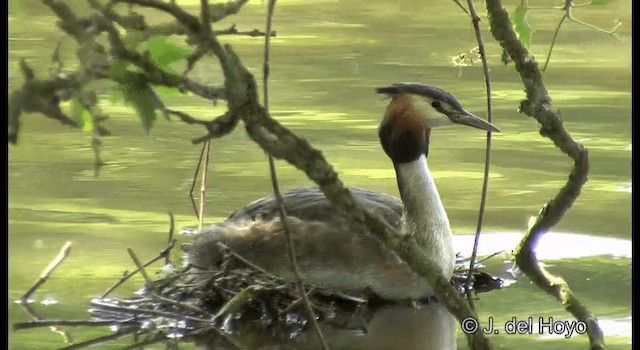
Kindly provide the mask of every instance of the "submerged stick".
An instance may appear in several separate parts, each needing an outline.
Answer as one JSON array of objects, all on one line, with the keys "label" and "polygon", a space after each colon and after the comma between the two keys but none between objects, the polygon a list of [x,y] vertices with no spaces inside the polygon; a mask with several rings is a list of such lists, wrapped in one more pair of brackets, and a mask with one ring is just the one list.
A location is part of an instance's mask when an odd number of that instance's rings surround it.
[{"label": "submerged stick", "polygon": [[71,251],[71,247],[72,243],[69,241],[67,241],[55,258],[51,261],[43,271],[38,279],[31,288],[20,297],[19,301],[22,303],[26,303],[29,298],[40,286],[46,282],[51,275],[64,261],[69,255]]},{"label": "submerged stick", "polygon": [[[73,339],[70,333],[62,327],[58,326],[50,326],[50,330],[54,333],[60,334],[62,336],[65,343],[72,343]],[[43,319],[43,318],[39,316],[36,312],[29,304],[25,303],[21,303],[20,305],[23,310],[35,321],[39,321]]]}]

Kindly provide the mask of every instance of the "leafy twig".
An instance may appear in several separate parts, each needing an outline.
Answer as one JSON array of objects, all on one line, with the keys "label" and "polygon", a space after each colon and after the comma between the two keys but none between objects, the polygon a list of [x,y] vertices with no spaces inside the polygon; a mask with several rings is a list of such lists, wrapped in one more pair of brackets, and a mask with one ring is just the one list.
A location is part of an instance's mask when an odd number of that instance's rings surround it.
[{"label": "leafy twig", "polygon": [[[597,31],[608,35],[615,36],[617,30],[622,23],[618,20],[611,30],[603,29],[582,21],[574,17],[572,13],[572,8],[577,7],[588,5],[591,3],[589,3],[574,5],[572,0],[565,0],[564,6],[558,7],[554,7],[554,9],[565,11],[563,15],[559,22],[554,34],[542,71],[545,72],[548,66],[553,49],[560,29],[565,20],[568,20]],[[525,6],[528,6],[526,0],[524,2]]]}]

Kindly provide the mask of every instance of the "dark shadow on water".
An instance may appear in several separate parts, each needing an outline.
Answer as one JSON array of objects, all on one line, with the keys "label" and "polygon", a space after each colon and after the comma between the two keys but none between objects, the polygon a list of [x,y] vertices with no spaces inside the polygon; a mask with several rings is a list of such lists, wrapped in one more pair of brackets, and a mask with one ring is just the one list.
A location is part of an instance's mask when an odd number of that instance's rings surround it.
[{"label": "dark shadow on water", "polygon": [[[359,320],[353,320],[353,324],[347,327],[337,327],[333,324],[321,323],[321,329],[330,349],[405,349],[409,350],[450,349],[456,349],[456,334],[457,324],[452,316],[446,310],[442,304],[436,302],[432,302],[418,307],[407,305],[386,305],[379,308],[372,314],[364,317],[370,318],[366,327],[358,325]],[[317,349],[321,347],[314,332],[309,330],[292,339],[274,342],[272,336],[265,334],[252,334],[248,336],[232,336],[228,338],[220,336],[218,332],[213,331],[202,334],[185,337],[183,341],[195,344],[199,349],[236,349],[240,348],[255,349]],[[236,345],[230,344],[229,338],[233,338]]]}]

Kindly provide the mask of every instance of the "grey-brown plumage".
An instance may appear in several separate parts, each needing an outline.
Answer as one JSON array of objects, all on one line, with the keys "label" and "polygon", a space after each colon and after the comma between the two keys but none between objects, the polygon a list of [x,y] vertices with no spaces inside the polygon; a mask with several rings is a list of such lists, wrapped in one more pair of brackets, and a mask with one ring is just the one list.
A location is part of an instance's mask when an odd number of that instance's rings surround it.
[{"label": "grey-brown plumage", "polygon": [[[370,292],[387,299],[421,298],[429,295],[430,287],[396,256],[383,249],[380,242],[359,231],[358,226],[332,206],[321,191],[316,188],[302,188],[283,194],[288,223],[295,246],[298,261],[304,281],[314,284],[320,284],[325,287],[358,292]],[[288,258],[285,237],[280,222],[275,199],[271,196],[256,201],[232,214],[225,222],[207,228],[197,236],[189,251],[189,260],[192,265],[205,268],[219,264],[223,258],[215,242],[222,242],[241,255],[269,271],[284,278],[293,279]],[[402,202],[394,197],[361,189],[351,189],[352,194],[359,204],[377,214],[397,230],[401,227]],[[398,285],[403,286],[402,291],[395,294]],[[405,290],[408,286],[411,291],[407,294]]]},{"label": "grey-brown plumage", "polygon": [[[300,188],[282,194],[287,215],[292,216],[304,221],[323,221],[339,215],[339,211],[330,202],[318,188]],[[402,202],[394,196],[359,188],[354,188],[349,190],[355,200],[363,207],[372,210],[379,215],[390,225],[395,228],[399,228],[403,207]],[[278,206],[274,196],[268,196],[253,202],[231,214],[228,220],[252,220],[268,218],[274,218],[278,216]]]}]

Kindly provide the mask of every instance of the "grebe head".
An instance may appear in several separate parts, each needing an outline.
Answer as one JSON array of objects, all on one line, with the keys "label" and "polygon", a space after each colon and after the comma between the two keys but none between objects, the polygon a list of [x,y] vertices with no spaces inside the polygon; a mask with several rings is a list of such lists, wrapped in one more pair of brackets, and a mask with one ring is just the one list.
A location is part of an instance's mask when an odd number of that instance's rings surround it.
[{"label": "grebe head", "polygon": [[391,98],[379,130],[380,141],[386,154],[396,163],[404,163],[414,161],[419,157],[428,153],[429,135],[432,128],[446,125],[459,124],[493,132],[499,132],[498,128],[492,124],[474,115],[462,107],[460,103],[450,94],[444,90],[426,85],[414,83],[399,83],[386,87],[376,88],[376,93],[385,94]]}]

